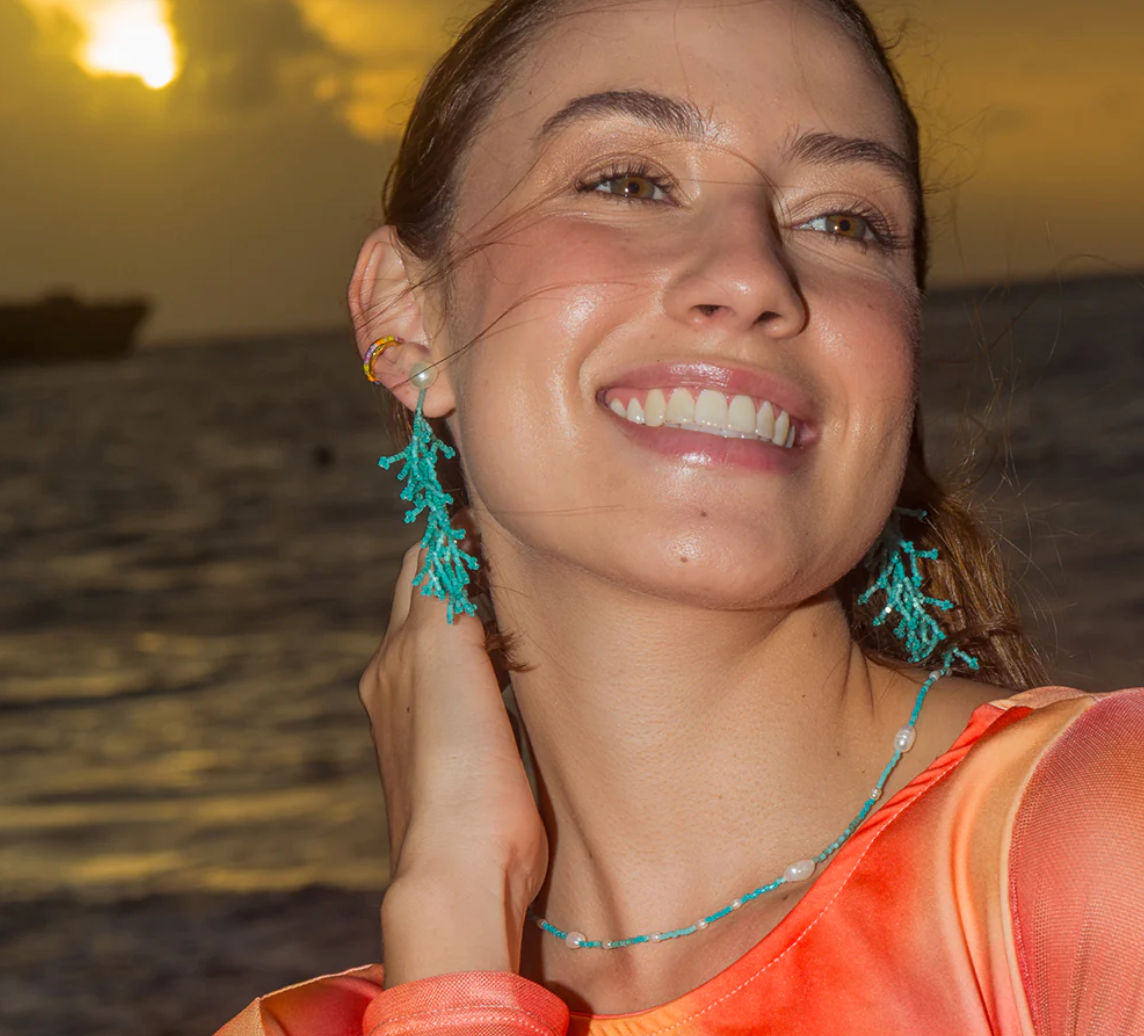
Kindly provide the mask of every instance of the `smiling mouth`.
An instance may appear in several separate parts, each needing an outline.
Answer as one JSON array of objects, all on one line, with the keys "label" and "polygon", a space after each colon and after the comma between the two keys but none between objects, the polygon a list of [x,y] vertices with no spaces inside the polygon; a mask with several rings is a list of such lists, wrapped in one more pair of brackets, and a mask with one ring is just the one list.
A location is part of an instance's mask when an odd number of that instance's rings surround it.
[{"label": "smiling mouth", "polygon": [[713,389],[702,389],[696,393],[683,386],[645,390],[615,388],[604,393],[603,402],[613,413],[631,423],[653,428],[666,427],[731,439],[753,440],[786,449],[792,449],[800,438],[799,428],[786,411],[766,400],[759,400],[747,395],[729,395]]}]

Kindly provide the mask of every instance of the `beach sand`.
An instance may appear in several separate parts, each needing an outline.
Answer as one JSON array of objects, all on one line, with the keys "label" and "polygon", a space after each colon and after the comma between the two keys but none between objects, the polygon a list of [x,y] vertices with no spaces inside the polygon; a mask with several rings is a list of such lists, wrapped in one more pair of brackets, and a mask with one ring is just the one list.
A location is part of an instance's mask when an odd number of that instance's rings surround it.
[{"label": "beach sand", "polygon": [[[377,911],[387,874],[383,805],[356,681],[380,635],[401,553],[411,540],[393,479],[375,468],[385,443],[375,395],[361,377],[349,335],[342,332],[149,349],[118,363],[0,372],[0,961],[0,1032],[47,1036],[80,1030],[87,1036],[206,1036],[258,994],[294,981],[378,958]],[[1141,683],[1138,632],[1144,609],[1144,287],[1138,278],[934,297],[928,309],[924,393],[927,439],[935,455],[953,457],[959,435],[987,427],[980,491],[1003,526],[1026,608],[1058,681],[1100,690]],[[990,341],[989,364],[1008,375],[999,393],[978,345]]]}]

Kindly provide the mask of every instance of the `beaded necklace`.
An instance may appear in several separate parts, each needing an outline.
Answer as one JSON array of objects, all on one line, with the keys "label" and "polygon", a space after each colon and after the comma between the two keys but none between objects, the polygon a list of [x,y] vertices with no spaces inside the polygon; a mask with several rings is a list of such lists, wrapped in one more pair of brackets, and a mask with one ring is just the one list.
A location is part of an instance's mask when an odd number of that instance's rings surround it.
[{"label": "beaded necklace", "polygon": [[[901,518],[907,517],[924,522],[927,512],[895,508],[878,542],[872,548],[866,562],[876,575],[873,584],[857,600],[863,606],[877,593],[885,593],[886,603],[873,621],[874,626],[886,625],[895,614],[900,618],[892,634],[905,645],[910,663],[924,665],[947,636],[931,610],[946,612],[954,608],[953,602],[925,595],[920,560],[938,560],[937,548],[922,550],[901,534]],[[779,876],[687,926],[613,940],[590,939],[579,931],[565,931],[529,910],[528,915],[544,932],[563,941],[571,949],[614,949],[673,940],[700,932],[752,901],[787,884],[806,882],[847,842],[882,797],[885,785],[903,756],[913,747],[916,737],[916,724],[926,696],[937,680],[950,674],[956,658],[973,670],[980,668],[977,659],[957,647],[948,647],[942,655],[939,667],[931,672],[919,690],[907,724],[894,733],[893,754],[862,807],[839,836],[816,856],[795,861]]]},{"label": "beaded necklace", "polygon": [[950,675],[952,656],[961,652],[950,652],[943,661],[942,667],[931,672],[919,690],[908,722],[896,732],[893,738],[893,754],[864,804],[840,835],[818,854],[792,863],[782,874],[769,882],[735,899],[720,909],[684,927],[612,940],[592,939],[577,931],[565,931],[529,910],[528,915],[541,930],[561,940],[571,949],[617,949],[638,945],[663,942],[688,936],[707,929],[712,924],[740,909],[743,905],[785,885],[807,881],[847,842],[882,797],[885,785],[904,754],[910,751],[916,741],[916,724],[928,691],[941,677]]}]

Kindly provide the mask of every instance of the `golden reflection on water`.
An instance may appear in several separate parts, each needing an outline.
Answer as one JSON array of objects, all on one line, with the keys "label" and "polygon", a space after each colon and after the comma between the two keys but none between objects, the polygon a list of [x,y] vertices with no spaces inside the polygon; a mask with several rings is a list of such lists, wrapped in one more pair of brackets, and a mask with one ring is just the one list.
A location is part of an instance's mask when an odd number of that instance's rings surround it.
[{"label": "golden reflection on water", "polygon": [[112,637],[74,631],[0,635],[0,665],[5,667],[0,730],[0,888],[7,897],[23,898],[72,888],[113,895],[128,887],[138,892],[283,890],[317,884],[366,889],[381,887],[387,877],[383,807],[364,716],[353,692],[357,674],[377,642],[372,634],[307,635],[304,646],[276,636],[172,636],[154,631]]}]

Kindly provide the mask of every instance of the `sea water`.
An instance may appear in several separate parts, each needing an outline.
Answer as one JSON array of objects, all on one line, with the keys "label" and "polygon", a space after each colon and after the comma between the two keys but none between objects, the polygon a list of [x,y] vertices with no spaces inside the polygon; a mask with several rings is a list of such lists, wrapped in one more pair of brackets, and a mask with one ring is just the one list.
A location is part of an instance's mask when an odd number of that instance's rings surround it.
[{"label": "sea water", "polygon": [[[348,331],[143,349],[122,362],[0,371],[0,973],[0,1016],[27,1033],[83,1022],[90,1032],[193,1032],[189,1003],[219,1021],[266,984],[353,962],[338,910],[359,920],[355,946],[374,940],[376,899],[387,878],[384,808],[357,680],[380,639],[401,554],[413,539],[394,480],[375,464],[390,448],[376,390],[364,382]],[[982,428],[980,492],[1001,519],[1025,606],[1058,681],[1099,689],[1142,682],[1139,631],[1144,608],[1144,286],[1126,278],[1011,291],[938,296],[927,309],[924,384],[927,439],[938,458],[948,460]],[[170,1013],[162,1027],[136,1010],[142,994],[122,983],[127,972],[146,982]],[[48,977],[69,952],[70,988],[88,990],[66,1012]],[[223,974],[233,976],[227,999],[203,1000],[204,981],[222,998]],[[241,972],[281,958],[280,971]]]}]

